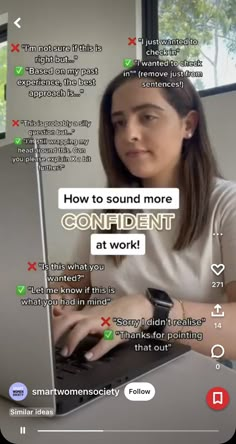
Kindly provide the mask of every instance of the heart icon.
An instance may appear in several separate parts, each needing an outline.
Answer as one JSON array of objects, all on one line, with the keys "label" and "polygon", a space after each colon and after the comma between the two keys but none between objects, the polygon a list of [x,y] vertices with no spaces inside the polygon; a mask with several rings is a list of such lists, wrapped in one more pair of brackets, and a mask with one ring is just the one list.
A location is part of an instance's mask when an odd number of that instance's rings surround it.
[{"label": "heart icon", "polygon": [[219,276],[224,270],[225,269],[225,265],[223,264],[212,264],[211,267],[211,269],[215,275]]}]

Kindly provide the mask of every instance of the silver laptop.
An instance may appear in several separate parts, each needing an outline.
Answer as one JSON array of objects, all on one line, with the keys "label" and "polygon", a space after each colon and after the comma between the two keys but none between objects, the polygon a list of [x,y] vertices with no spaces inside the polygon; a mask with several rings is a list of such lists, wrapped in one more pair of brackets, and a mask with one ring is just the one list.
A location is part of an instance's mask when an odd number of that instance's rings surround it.
[{"label": "silver laptop", "polygon": [[[21,302],[29,297],[34,298],[48,299],[48,294],[30,295],[28,290],[30,286],[47,288],[47,272],[42,270],[39,263],[48,263],[42,189],[42,178],[38,166],[37,144],[33,145],[20,145],[26,149],[25,153],[18,153],[16,144],[0,147],[0,206],[1,210],[0,235],[1,254],[0,261],[1,300],[0,319],[0,354],[1,358],[0,385],[0,395],[15,402],[21,407],[25,406],[32,409],[43,408],[52,414],[65,414],[82,406],[98,397],[96,389],[112,389],[151,371],[189,351],[190,347],[175,344],[168,352],[134,352],[134,340],[117,347],[98,361],[87,363],[84,357],[85,352],[91,348],[98,339],[90,336],[79,345],[71,357],[64,359],[53,345],[51,330],[51,307],[25,305]],[[89,394],[67,396],[65,391],[72,388]],[[47,395],[35,395],[33,390],[47,390]],[[139,340],[138,343],[149,344],[147,340]]]}]

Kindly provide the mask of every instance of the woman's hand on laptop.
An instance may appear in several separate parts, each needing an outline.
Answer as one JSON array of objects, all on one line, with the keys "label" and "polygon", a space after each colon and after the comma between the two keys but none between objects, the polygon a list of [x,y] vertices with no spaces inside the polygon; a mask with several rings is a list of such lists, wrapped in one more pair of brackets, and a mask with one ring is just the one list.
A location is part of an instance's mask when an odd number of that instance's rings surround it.
[{"label": "woman's hand on laptop", "polygon": [[[65,299],[63,299],[62,295],[58,294],[52,294],[51,296],[50,294],[50,299],[52,299],[55,301],[55,305],[53,305],[52,314],[56,317],[62,315],[62,313],[74,311],[77,309],[78,305],[75,303],[74,305],[70,304],[66,305],[65,303]],[[76,301],[77,297],[75,295],[71,295],[67,294],[66,297],[66,301],[68,301],[70,300],[71,302]]]},{"label": "woman's hand on laptop", "polygon": [[[86,300],[91,296],[80,292],[78,289],[83,289],[84,287],[88,287],[91,285],[89,272],[83,272],[82,278],[75,281],[54,283],[50,284],[48,287],[58,289],[59,291],[58,293],[54,293],[50,295],[50,299],[55,300],[52,311],[54,317],[60,316],[64,313],[83,309],[85,305],[77,303],[79,299],[83,299],[86,304]],[[66,278],[73,278],[77,276],[73,270],[72,271],[66,270],[62,276]],[[68,290],[74,290],[78,290],[78,294],[68,292]],[[62,294],[63,289],[66,291]]]},{"label": "woman's hand on laptop", "polygon": [[[61,352],[64,357],[70,356],[81,341],[90,334],[101,335],[101,340],[84,356],[89,360],[96,360],[100,358],[113,348],[128,339],[122,339],[120,334],[116,334],[116,331],[126,331],[130,333],[138,332],[142,330],[141,319],[150,319],[153,315],[153,307],[145,295],[140,294],[136,295],[129,295],[118,298],[111,302],[106,306],[85,307],[82,311],[66,311],[62,310],[61,313],[53,318],[53,333],[55,345],[62,337],[66,338]],[[127,325],[127,320],[131,320],[130,325],[117,326],[113,319],[115,318],[124,319]]]}]

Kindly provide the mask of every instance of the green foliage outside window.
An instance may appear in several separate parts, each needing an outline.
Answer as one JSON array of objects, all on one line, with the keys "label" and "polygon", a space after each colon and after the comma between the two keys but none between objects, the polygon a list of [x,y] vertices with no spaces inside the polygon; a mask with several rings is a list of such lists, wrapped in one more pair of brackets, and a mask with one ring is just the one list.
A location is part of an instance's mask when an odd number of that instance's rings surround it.
[{"label": "green foliage outside window", "polygon": [[[194,60],[199,59],[208,61],[212,69],[212,83],[211,87],[220,86],[218,78],[218,68],[221,63],[220,56],[220,47],[222,40],[228,53],[228,58],[233,60],[236,53],[236,0],[193,0],[189,1],[183,0],[159,0],[158,22],[159,24],[159,38],[172,40],[189,38],[198,40],[198,46],[182,46],[180,53],[176,56],[168,57],[176,61],[183,60]],[[198,78],[194,83],[198,89],[204,89],[204,83]],[[202,47],[207,45],[212,48],[210,56],[206,54]],[[160,45],[160,49],[177,49],[177,46],[169,47]]]}]

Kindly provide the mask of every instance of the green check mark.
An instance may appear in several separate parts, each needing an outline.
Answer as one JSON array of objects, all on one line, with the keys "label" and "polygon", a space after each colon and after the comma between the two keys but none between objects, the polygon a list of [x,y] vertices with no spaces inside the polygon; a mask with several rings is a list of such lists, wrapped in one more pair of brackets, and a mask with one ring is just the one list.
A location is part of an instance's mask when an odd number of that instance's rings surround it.
[{"label": "green check mark", "polygon": [[126,68],[131,68],[134,64],[133,59],[127,58],[125,59],[123,59],[123,67]]},{"label": "green check mark", "polygon": [[15,77],[16,76],[20,76],[24,75],[25,70],[23,66],[16,66],[14,70]]},{"label": "green check mark", "polygon": [[105,340],[113,340],[114,338],[114,331],[112,330],[104,330],[103,336]]},{"label": "green check mark", "polygon": [[19,296],[25,296],[26,294],[26,286],[24,285],[20,285],[16,286],[16,294]]},{"label": "green check mark", "polygon": [[15,138],[14,140],[14,144],[19,145],[23,144],[22,143],[22,138]]}]

